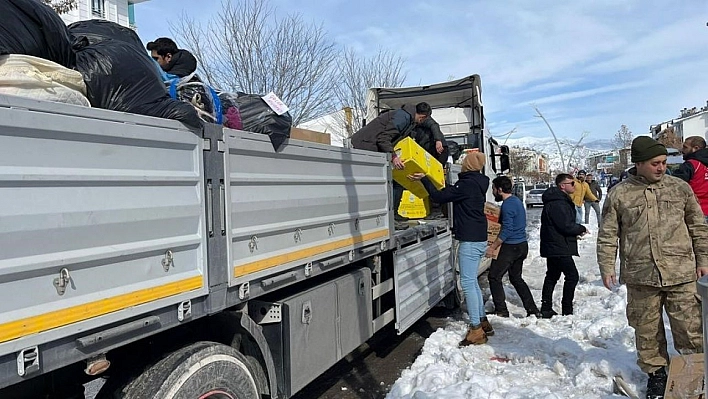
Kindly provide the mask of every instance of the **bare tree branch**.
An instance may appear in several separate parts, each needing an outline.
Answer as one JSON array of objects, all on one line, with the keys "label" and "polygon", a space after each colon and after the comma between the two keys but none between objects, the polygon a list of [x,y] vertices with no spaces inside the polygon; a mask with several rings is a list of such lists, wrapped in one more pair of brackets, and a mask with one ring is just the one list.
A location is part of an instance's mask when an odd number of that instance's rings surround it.
[{"label": "bare tree branch", "polygon": [[[351,124],[345,133],[344,139],[363,127],[363,120],[367,106],[366,102],[368,89],[375,87],[400,87],[406,79],[406,75],[403,69],[405,61],[401,56],[387,50],[379,49],[376,54],[370,57],[361,56],[350,48],[345,48],[340,55],[338,62],[338,79],[339,84],[334,87],[334,93],[337,103],[337,109],[350,108],[352,113]],[[343,113],[338,113],[336,117],[338,124],[346,127],[350,122],[345,120]]]},{"label": "bare tree branch", "polygon": [[304,21],[300,15],[294,14],[279,18],[266,0],[224,0],[218,13],[204,25],[185,15],[171,26],[171,31],[185,47],[192,51],[199,62],[199,74],[210,84],[225,90],[246,92],[253,94],[264,94],[273,91],[290,107],[294,125],[322,115],[332,109],[332,91],[336,81],[334,77],[337,54],[335,44],[328,38],[322,26]]},{"label": "bare tree branch", "polygon": [[78,4],[77,5],[77,0],[41,0],[46,4],[50,6],[53,9],[59,14],[64,14],[76,8]]}]

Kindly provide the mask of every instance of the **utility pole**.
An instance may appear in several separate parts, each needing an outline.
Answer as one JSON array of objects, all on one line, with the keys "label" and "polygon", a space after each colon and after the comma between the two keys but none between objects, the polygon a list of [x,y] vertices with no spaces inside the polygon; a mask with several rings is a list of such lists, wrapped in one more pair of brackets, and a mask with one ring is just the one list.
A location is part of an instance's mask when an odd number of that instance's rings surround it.
[{"label": "utility pole", "polygon": [[[576,150],[580,147],[581,142],[589,135],[589,131],[583,131],[580,138],[577,143],[573,146],[573,149],[569,157],[569,164],[571,160],[572,160]],[[566,170],[569,169],[569,165],[567,165]]]},{"label": "utility pole", "polygon": [[550,131],[553,137],[557,147],[561,160],[562,168],[566,169],[562,172],[567,172],[567,170],[565,161],[560,145],[559,141],[550,125],[546,119],[542,114],[536,105],[532,104],[531,106],[533,107],[537,114],[536,116],[541,118],[543,120]]}]

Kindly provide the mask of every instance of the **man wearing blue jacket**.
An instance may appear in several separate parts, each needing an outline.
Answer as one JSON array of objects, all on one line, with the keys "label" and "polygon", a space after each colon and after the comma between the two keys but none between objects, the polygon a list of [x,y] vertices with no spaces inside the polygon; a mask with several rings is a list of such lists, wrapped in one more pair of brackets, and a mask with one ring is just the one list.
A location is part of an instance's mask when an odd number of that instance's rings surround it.
[{"label": "man wearing blue jacket", "polygon": [[503,201],[500,214],[501,230],[497,239],[487,248],[486,257],[493,257],[494,252],[499,249],[498,257],[491,262],[488,278],[495,309],[494,314],[503,317],[509,317],[509,312],[506,303],[506,298],[502,281],[503,276],[508,272],[510,282],[519,295],[527,312],[527,317],[533,315],[540,318],[541,316],[528,286],[522,278],[522,265],[528,254],[528,245],[526,233],[526,214],[523,202],[517,197],[512,194],[513,183],[507,176],[499,176],[492,181],[492,191],[496,201]]}]

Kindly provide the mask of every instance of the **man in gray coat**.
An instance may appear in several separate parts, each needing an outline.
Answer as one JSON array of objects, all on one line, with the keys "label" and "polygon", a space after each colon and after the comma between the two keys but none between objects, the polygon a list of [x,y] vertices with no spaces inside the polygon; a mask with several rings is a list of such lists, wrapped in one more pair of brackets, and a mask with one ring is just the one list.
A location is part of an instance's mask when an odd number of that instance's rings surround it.
[{"label": "man in gray coat", "polygon": [[[599,227],[601,220],[601,212],[599,202],[586,200],[584,203],[584,221],[586,225],[589,224],[590,209],[594,209]],[[587,174],[586,179],[591,191],[599,201],[602,199],[602,190],[599,184],[592,174]]]},{"label": "man in gray coat", "polygon": [[[404,169],[404,162],[395,154],[394,147],[397,142],[410,135],[416,125],[421,123],[429,117],[432,110],[428,103],[422,102],[415,105],[405,104],[399,109],[386,112],[380,115],[352,135],[351,140],[352,146],[356,149],[360,149],[379,152],[390,153],[392,157],[391,163],[395,169]],[[404,189],[401,185],[393,181],[393,207],[395,219],[403,220],[398,214],[398,210]],[[396,228],[404,228],[408,226],[398,224]]]}]

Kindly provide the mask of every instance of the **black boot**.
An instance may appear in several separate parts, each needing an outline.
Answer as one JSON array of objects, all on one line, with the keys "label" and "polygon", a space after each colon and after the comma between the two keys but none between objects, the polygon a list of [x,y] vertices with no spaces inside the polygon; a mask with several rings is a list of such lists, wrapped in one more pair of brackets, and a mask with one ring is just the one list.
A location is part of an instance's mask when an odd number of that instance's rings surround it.
[{"label": "black boot", "polygon": [[664,398],[665,388],[666,390],[667,376],[666,369],[663,367],[658,370],[652,373],[648,374],[647,390],[646,397],[648,399],[660,399]]}]

